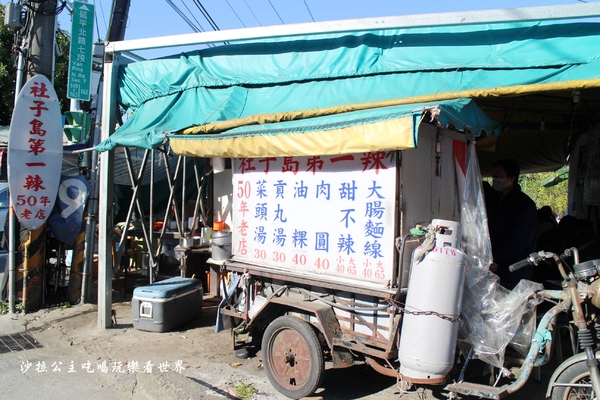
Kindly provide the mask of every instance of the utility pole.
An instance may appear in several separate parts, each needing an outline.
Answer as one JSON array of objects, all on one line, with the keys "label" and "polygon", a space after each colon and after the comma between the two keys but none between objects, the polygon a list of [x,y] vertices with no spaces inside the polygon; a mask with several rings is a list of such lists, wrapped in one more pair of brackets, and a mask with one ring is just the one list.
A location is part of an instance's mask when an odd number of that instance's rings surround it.
[{"label": "utility pole", "polygon": [[33,16],[31,25],[26,33],[26,40],[30,50],[29,51],[27,74],[28,79],[37,74],[45,75],[52,83],[54,74],[54,55],[56,19],[57,0],[48,0],[43,2],[30,2]]},{"label": "utility pole", "polygon": [[[113,211],[102,207],[98,211],[99,220],[99,242],[98,246],[99,252],[98,281],[98,327],[104,329],[112,327],[112,270],[113,265],[111,249],[111,231],[113,220]],[[113,0],[113,12],[111,16],[107,41],[119,41],[124,39],[130,0]],[[100,191],[107,198],[112,199],[113,195],[114,149],[103,153],[99,156],[102,167],[100,172],[99,185]],[[109,109],[105,106],[102,110],[102,133],[101,140],[106,140],[109,134],[113,131],[116,120],[116,109]],[[103,90],[108,91],[106,95],[102,94],[104,100],[111,96],[116,96],[117,82],[115,78],[116,74],[112,72],[109,79],[103,78]],[[105,59],[104,71],[118,68],[119,59]],[[115,104],[113,101],[107,104]]]},{"label": "utility pole", "polygon": [[107,41],[120,41],[124,40],[126,26],[130,4],[130,0],[114,0],[113,3],[114,4],[113,13],[111,17],[109,30],[107,34]]}]

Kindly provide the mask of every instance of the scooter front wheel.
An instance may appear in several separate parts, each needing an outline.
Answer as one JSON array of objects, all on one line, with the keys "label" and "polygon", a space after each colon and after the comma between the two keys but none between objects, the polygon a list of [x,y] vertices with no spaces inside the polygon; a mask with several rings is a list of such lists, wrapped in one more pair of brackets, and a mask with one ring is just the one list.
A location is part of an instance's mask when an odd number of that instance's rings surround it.
[{"label": "scooter front wheel", "polygon": [[552,391],[552,400],[592,400],[597,399],[597,394],[594,393],[591,382],[589,370],[585,360],[583,360],[572,365],[565,369],[560,375],[556,381],[557,386],[554,387]]}]

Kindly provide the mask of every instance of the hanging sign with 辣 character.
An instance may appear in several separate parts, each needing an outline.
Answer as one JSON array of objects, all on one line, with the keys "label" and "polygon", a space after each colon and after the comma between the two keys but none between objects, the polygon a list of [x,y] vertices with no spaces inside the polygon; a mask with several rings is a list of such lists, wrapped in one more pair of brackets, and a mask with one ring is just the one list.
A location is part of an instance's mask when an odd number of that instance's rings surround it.
[{"label": "hanging sign with \u8fa3 character", "polygon": [[61,111],[56,93],[51,82],[44,75],[37,75],[28,80],[19,93],[14,109],[11,122],[8,150],[8,176],[11,201],[15,209],[15,214],[25,229],[34,230],[43,225],[53,209],[59,185],[62,163],[62,137],[63,133]]},{"label": "hanging sign with \u8fa3 character", "polygon": [[73,5],[74,10],[72,20],[71,40],[69,62],[67,98],[88,101],[90,97],[92,62],[93,37],[94,5],[74,0]]}]

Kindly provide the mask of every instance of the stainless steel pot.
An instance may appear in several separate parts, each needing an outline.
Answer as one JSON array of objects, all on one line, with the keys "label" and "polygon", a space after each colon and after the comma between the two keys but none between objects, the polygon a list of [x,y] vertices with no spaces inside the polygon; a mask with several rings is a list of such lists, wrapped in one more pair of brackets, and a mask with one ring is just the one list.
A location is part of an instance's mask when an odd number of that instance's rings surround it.
[{"label": "stainless steel pot", "polygon": [[191,237],[181,237],[180,240],[180,246],[184,248],[198,248],[202,246],[203,242],[203,238],[200,236],[195,236]]}]

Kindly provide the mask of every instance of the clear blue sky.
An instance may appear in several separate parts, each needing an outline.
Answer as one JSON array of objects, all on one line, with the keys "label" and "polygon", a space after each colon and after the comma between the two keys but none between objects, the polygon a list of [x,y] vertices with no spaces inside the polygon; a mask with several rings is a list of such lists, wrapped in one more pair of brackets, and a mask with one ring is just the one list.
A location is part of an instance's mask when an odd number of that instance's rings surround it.
[{"label": "clear blue sky", "polygon": [[[578,0],[501,0],[497,1],[439,0],[412,1],[402,0],[199,0],[221,30],[247,27],[264,26],[320,21],[443,12],[565,4],[576,4]],[[165,0],[131,0],[125,39],[134,39],[195,32]],[[88,0],[89,3],[95,4],[97,24],[95,28],[95,36],[105,38],[109,20],[112,0]],[[198,8],[193,0],[170,0],[195,23],[207,31],[213,30]],[[66,10],[58,17],[62,29],[70,30],[70,19]]]}]

